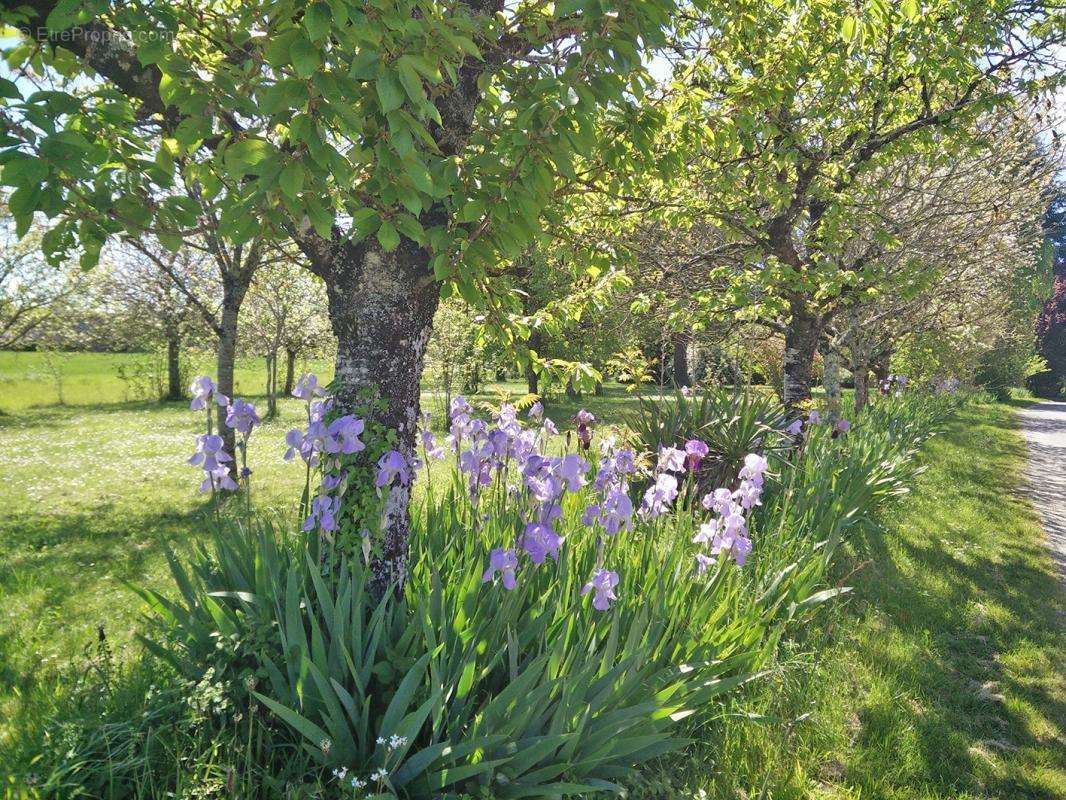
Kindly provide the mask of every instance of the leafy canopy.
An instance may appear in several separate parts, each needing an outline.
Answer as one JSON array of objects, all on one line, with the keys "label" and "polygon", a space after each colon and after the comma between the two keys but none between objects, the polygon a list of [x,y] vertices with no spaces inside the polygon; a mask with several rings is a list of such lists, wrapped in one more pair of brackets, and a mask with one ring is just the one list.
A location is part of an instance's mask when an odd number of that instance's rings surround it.
[{"label": "leafy canopy", "polygon": [[[206,219],[218,217],[220,234],[231,243],[245,242],[264,229],[275,239],[319,237],[336,245],[374,238],[386,252],[406,238],[430,249],[436,278],[455,284],[470,301],[481,300],[488,268],[520,250],[536,232],[538,218],[561,176],[573,175],[574,158],[597,147],[594,114],[601,107],[635,105],[648,86],[640,48],[660,41],[674,7],[660,0],[572,0],[505,3],[414,0],[316,0],[110,5],[100,0],[61,0],[42,21],[31,9],[5,8],[4,20],[25,30],[46,24],[58,47],[27,38],[7,54],[8,64],[59,78],[56,87],[23,96],[11,80],[0,83],[2,181],[15,189],[10,207],[23,230],[38,210],[55,220],[43,248],[56,263],[80,251],[83,265],[91,267],[108,237],[150,229],[174,249]],[[107,33],[106,48],[87,48],[61,35],[78,26]]]}]

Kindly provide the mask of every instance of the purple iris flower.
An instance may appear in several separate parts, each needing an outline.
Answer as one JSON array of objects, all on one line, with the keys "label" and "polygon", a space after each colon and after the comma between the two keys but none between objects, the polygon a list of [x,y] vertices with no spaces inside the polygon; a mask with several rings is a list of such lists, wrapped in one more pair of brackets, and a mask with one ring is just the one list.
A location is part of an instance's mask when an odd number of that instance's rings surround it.
[{"label": "purple iris flower", "polygon": [[732,556],[738,566],[744,566],[746,558],[752,549],[750,540],[739,532],[735,534],[724,533],[717,536],[712,544],[712,555],[718,555],[722,553]]},{"label": "purple iris flower", "polygon": [[315,397],[323,397],[326,393],[324,389],[319,385],[317,377],[313,373],[308,373],[303,375],[298,379],[292,392],[292,396],[303,400],[308,403]]},{"label": "purple iris flower", "polygon": [[541,429],[546,436],[558,435],[559,431],[556,425],[550,418],[545,418],[541,427]]},{"label": "purple iris flower", "polygon": [[672,474],[664,473],[657,477],[655,483],[646,490],[641,508],[642,514],[647,517],[654,518],[668,511],[670,505],[677,496],[678,492],[678,481]]},{"label": "purple iris flower", "polygon": [[733,502],[733,496],[729,489],[725,488],[719,488],[703,497],[701,503],[705,509],[724,515],[732,508]]},{"label": "purple iris flower", "polygon": [[841,418],[835,422],[833,429],[833,438],[846,433],[851,430],[852,424],[848,420]]},{"label": "purple iris flower", "polygon": [[686,461],[686,465],[690,471],[695,472],[699,470],[703,459],[709,454],[709,446],[701,440],[692,439],[687,441],[685,445]]},{"label": "purple iris flower", "polygon": [[205,470],[206,475],[199,488],[199,492],[205,492],[212,488],[236,491],[238,486],[231,476],[228,467],[221,465],[212,470]]},{"label": "purple iris flower", "polygon": [[692,540],[692,543],[708,545],[713,541],[719,530],[720,526],[719,520],[715,519],[702,524]]},{"label": "purple iris flower", "polygon": [[254,427],[260,424],[260,419],[253,404],[237,397],[229,406],[227,410],[226,425],[243,434],[248,435]]},{"label": "purple iris flower", "polygon": [[816,409],[810,412],[808,419],[809,424],[813,425],[817,425],[821,423],[822,419],[820,412]]},{"label": "purple iris flower", "polygon": [[518,565],[517,555],[513,549],[496,548],[491,551],[488,567],[483,574],[482,579],[483,584],[492,581],[496,573],[500,574],[502,583],[505,589],[509,591],[515,589],[516,579],[515,571]]},{"label": "purple iris flower", "polygon": [[686,452],[680,449],[671,447],[661,447],[659,451],[658,460],[658,470],[661,472],[682,472],[685,467]]},{"label": "purple iris flower", "polygon": [[768,469],[768,463],[767,459],[755,453],[750,453],[745,456],[744,464],[737,475],[743,480],[747,480],[756,486],[761,487],[764,481],[764,475]]},{"label": "purple iris flower", "polygon": [[595,418],[593,414],[585,409],[580,409],[572,419],[577,425],[577,433],[579,441],[583,449],[589,449],[592,437],[592,427],[595,422]]},{"label": "purple iris flower", "polygon": [[188,464],[195,466],[201,466],[204,471],[210,473],[218,469],[221,462],[232,461],[232,457],[223,450],[224,444],[222,437],[212,434],[203,434],[197,437],[197,450],[188,460]]},{"label": "purple iris flower", "polygon": [[582,516],[582,524],[590,527],[598,522],[601,512],[601,506],[597,504],[593,504],[586,509]]},{"label": "purple iris flower", "polygon": [[331,492],[341,484],[344,479],[344,475],[337,473],[339,474],[327,474],[322,477],[322,489],[327,492]]},{"label": "purple iris flower", "polygon": [[530,408],[527,415],[528,419],[538,422],[542,420],[544,416],[544,409],[543,405],[540,401],[536,401]]},{"label": "purple iris flower", "polygon": [[761,505],[761,497],[762,487],[752,481],[744,480],[733,494],[734,500],[745,510],[749,510],[755,506]]},{"label": "purple iris flower", "polygon": [[366,445],[357,437],[363,432],[365,425],[363,421],[351,415],[347,415],[334,420],[327,429],[328,436],[324,444],[324,450],[329,453],[352,454],[364,450]]},{"label": "purple iris flower", "polygon": [[283,457],[285,461],[291,460],[298,454],[306,461],[310,459],[311,453],[305,446],[305,437],[303,432],[298,429],[292,429],[287,432],[285,440],[288,447]]},{"label": "purple iris flower", "polygon": [[451,401],[449,414],[452,419],[459,415],[469,415],[473,409],[461,395],[456,395]]},{"label": "purple iris flower", "polygon": [[445,456],[444,448],[438,444],[432,432],[428,430],[421,431],[422,443],[426,453],[427,458],[437,460],[443,460]]},{"label": "purple iris flower", "polygon": [[510,437],[507,431],[498,427],[491,430],[488,434],[488,443],[493,456],[497,461],[501,462],[507,457],[510,446]]},{"label": "purple iris flower", "polygon": [[721,522],[723,535],[731,536],[736,535],[746,530],[746,519],[742,514],[735,510],[722,518]]},{"label": "purple iris flower", "polygon": [[205,410],[212,397],[219,406],[226,406],[229,398],[217,392],[217,386],[209,376],[204,375],[195,377],[190,386],[190,391],[192,395],[192,400],[190,404],[190,410]]},{"label": "purple iris flower", "polygon": [[633,529],[633,505],[625,489],[621,487],[614,487],[608,493],[601,508],[599,520],[608,535],[615,535],[624,526],[628,532]]},{"label": "purple iris flower", "polygon": [[703,553],[697,553],[695,556],[697,575],[702,575],[715,563],[713,558]]},{"label": "purple iris flower", "polygon": [[516,436],[511,439],[509,447],[509,455],[513,458],[520,464],[524,464],[533,452],[536,445],[537,436],[536,431],[530,430],[523,430]]},{"label": "purple iris flower", "polygon": [[617,573],[603,569],[595,569],[589,581],[584,586],[581,591],[582,596],[593,591],[593,606],[596,610],[605,611],[609,609],[611,601],[617,599],[614,590],[620,580]]},{"label": "purple iris flower", "polygon": [[558,551],[563,539],[549,525],[541,523],[530,523],[525,528],[521,538],[521,547],[530,557],[534,564],[541,565],[550,554],[554,560],[558,561]]},{"label": "purple iris flower", "polygon": [[555,466],[555,473],[558,478],[565,483],[567,490],[571,492],[578,492],[586,483],[584,476],[590,468],[589,463],[576,454],[568,454],[560,459]]},{"label": "purple iris flower", "polygon": [[321,495],[312,500],[311,513],[305,521],[302,529],[306,532],[313,530],[316,526],[324,532],[334,532],[337,528],[337,522],[336,517],[340,510],[341,499],[337,497],[332,497]]},{"label": "purple iris flower", "polygon": [[794,437],[799,435],[802,431],[804,422],[801,418],[796,418],[786,429],[786,433],[789,435]]},{"label": "purple iris flower", "polygon": [[308,408],[309,418],[311,422],[323,421],[326,415],[333,408],[333,398],[328,397],[323,399],[316,399],[311,401]]},{"label": "purple iris flower", "polygon": [[409,484],[410,476],[407,461],[403,454],[396,450],[390,450],[381,457],[378,462],[378,471],[374,485],[378,488],[392,485],[397,479],[401,486]]}]

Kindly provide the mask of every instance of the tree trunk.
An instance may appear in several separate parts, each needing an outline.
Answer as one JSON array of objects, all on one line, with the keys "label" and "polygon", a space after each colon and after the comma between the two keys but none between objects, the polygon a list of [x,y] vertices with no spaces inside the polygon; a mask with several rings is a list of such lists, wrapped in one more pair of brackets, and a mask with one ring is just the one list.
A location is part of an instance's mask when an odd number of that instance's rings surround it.
[{"label": "tree trunk", "polygon": [[[531,357],[527,362],[524,369],[527,386],[527,392],[531,394],[539,394],[539,376],[534,367]],[[527,344],[530,351],[539,352],[541,344],[539,332],[534,330],[530,332]]]},{"label": "tree trunk", "polygon": [[[373,240],[354,246],[342,246],[332,259],[327,284],[331,322],[337,339],[335,412],[368,418],[396,432],[394,447],[409,460],[413,460],[420,406],[420,384],[426,347],[439,299],[439,286],[433,277],[427,252],[405,238],[398,249],[386,254]],[[406,576],[408,552],[410,486],[392,486],[381,519],[381,528],[373,543],[370,590],[378,598],[391,589],[399,593]],[[367,475],[373,475],[373,460],[380,455],[382,442],[367,441]]]},{"label": "tree trunk", "polygon": [[817,315],[811,312],[803,300],[795,300],[791,306],[791,319],[786,329],[783,365],[783,401],[787,411],[792,415],[800,404],[810,400],[811,394],[814,359],[821,331],[821,325]]},{"label": "tree trunk", "polygon": [[672,377],[675,386],[679,388],[691,385],[691,379],[688,360],[688,345],[687,338],[680,334],[674,334],[672,344],[673,349],[672,360]]},{"label": "tree trunk", "polygon": [[868,404],[869,396],[869,365],[864,362],[854,365],[853,372],[855,391],[855,411],[856,415],[860,414]]},{"label": "tree trunk", "polygon": [[840,355],[827,345],[822,351],[823,361],[823,384],[831,413],[839,413],[841,409],[841,389],[840,366]]},{"label": "tree trunk", "polygon": [[180,338],[174,333],[169,333],[167,339],[167,389],[166,400],[182,400],[183,388],[181,384],[180,363]]},{"label": "tree trunk", "polygon": [[539,377],[534,368],[532,362],[528,362],[525,366],[525,375],[527,386],[527,392],[530,394],[535,394],[539,395]]},{"label": "tree trunk", "polygon": [[275,351],[267,354],[265,358],[266,378],[267,410],[268,419],[276,416],[277,412],[277,352]]},{"label": "tree trunk", "polygon": [[286,359],[285,380],[283,392],[284,396],[291,396],[295,383],[296,350],[286,349]]},{"label": "tree trunk", "polygon": [[[242,284],[231,277],[223,276],[223,299],[218,340],[217,361],[217,382],[218,392],[233,400],[235,358],[237,339],[239,309],[247,289],[247,284]],[[225,406],[217,406],[217,432],[223,437],[225,451],[234,456],[231,469],[236,472],[235,435],[234,431],[225,425],[226,411]]]}]

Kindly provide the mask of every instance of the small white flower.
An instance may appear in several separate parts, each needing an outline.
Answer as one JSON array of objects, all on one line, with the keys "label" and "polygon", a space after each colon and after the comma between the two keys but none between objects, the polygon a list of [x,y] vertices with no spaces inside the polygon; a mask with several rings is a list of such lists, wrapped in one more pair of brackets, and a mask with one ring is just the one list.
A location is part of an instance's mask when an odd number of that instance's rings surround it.
[{"label": "small white flower", "polygon": [[353,776],[351,780],[351,786],[355,789],[360,789],[365,788],[367,784],[366,781],[363,781],[354,776]]},{"label": "small white flower", "polygon": [[386,739],[384,737],[380,736],[379,736],[375,742],[379,745],[383,745],[386,743]]},{"label": "small white flower", "polygon": [[341,768],[333,770],[333,775],[338,781],[342,781],[346,778],[348,771],[346,767],[341,767]]},{"label": "small white flower", "polygon": [[382,768],[375,772],[370,775],[371,780],[378,782],[384,782],[388,777],[388,773],[386,769]]},{"label": "small white flower", "polygon": [[396,749],[403,746],[407,744],[407,738],[396,735],[391,735],[389,742],[391,748]]}]

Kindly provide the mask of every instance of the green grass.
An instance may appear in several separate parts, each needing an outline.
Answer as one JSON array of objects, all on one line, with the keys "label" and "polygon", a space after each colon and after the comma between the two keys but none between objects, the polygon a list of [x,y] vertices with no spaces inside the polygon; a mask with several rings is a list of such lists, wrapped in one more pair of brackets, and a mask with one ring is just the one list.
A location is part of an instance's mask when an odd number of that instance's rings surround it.
[{"label": "green grass", "polygon": [[648,797],[663,797],[663,785],[705,788],[710,798],[739,796],[839,800],[1050,800],[1066,797],[1066,605],[1035,514],[1021,490],[1025,450],[1010,405],[971,405],[945,432],[928,443],[923,454],[927,468],[912,493],[891,509],[880,528],[855,545],[852,558],[841,565],[839,581],[855,588],[850,600],[831,611],[783,656],[779,671],[766,686],[736,705],[733,716],[706,732],[707,740],[682,763],[668,762],[667,776],[650,775]]},{"label": "green grass", "polygon": [[850,608],[834,622],[836,641],[820,661],[815,715],[823,720],[803,740],[804,750],[821,763],[815,775],[825,782],[824,797],[839,798],[1066,798],[1066,653],[1064,591],[1058,580],[1034,511],[1021,491],[1025,453],[1013,411],[1002,405],[980,405],[967,410],[946,435],[932,440],[927,451],[929,468],[914,493],[886,523],[884,535],[871,536],[852,580],[858,589]]},{"label": "green grass", "polygon": [[[0,351],[0,411],[9,413],[26,409],[59,404],[60,387],[55,376],[56,371],[60,377],[64,403],[75,406],[125,402],[150,399],[142,391],[120,377],[120,369],[132,371],[152,363],[163,365],[158,356],[139,353],[52,353]],[[265,369],[262,358],[239,358],[235,371],[235,393],[244,396],[261,396],[265,394]],[[187,361],[189,374],[215,374],[214,354],[206,351],[189,351],[181,355]],[[332,370],[326,363],[300,361],[299,368],[315,370],[322,378],[328,379]]]}]

